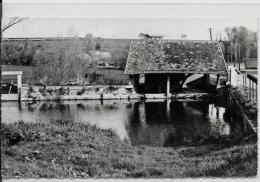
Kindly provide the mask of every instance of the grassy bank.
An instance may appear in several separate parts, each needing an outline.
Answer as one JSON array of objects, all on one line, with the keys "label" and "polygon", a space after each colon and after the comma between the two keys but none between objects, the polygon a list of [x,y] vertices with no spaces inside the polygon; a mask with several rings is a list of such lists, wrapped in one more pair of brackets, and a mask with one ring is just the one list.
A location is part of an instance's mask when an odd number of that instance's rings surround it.
[{"label": "grassy bank", "polygon": [[15,177],[80,177],[190,177],[217,176],[228,177],[255,176],[257,172],[257,146],[255,142],[242,142],[236,145],[212,145],[193,147],[165,148],[149,147],[142,146],[134,148],[128,140],[122,140],[110,130],[102,130],[90,125],[68,121],[54,121],[46,123],[31,123],[29,124],[22,122],[10,124],[2,124],[1,139],[1,159],[2,175],[4,178]]},{"label": "grassy bank", "polygon": [[257,109],[257,105],[256,101],[248,99],[247,94],[245,89],[241,87],[236,87],[238,88],[231,87],[230,91],[234,96],[238,102],[241,106],[244,112],[251,121],[257,125],[257,114],[258,110]]}]

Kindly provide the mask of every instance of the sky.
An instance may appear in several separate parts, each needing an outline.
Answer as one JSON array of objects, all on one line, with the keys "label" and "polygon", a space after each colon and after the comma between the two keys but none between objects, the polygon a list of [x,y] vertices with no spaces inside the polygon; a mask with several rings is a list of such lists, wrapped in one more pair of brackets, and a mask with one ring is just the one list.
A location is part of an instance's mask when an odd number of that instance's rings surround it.
[{"label": "sky", "polygon": [[[4,38],[11,37],[65,37],[76,36],[83,37],[88,33],[92,33],[94,36],[104,38],[127,38],[129,39],[138,38],[139,33],[143,32],[153,35],[162,35],[166,39],[180,39],[182,34],[186,34],[186,39],[199,40],[210,40],[209,32],[209,28],[212,28],[213,39],[214,39],[221,34],[223,39],[225,35],[225,27],[244,26],[252,31],[257,31],[257,19],[253,18],[223,19],[205,18],[201,19],[197,18],[101,18],[103,17],[97,18],[34,18],[32,17],[12,27],[4,32]],[[4,17],[3,21],[3,25],[7,23],[9,19]]]}]

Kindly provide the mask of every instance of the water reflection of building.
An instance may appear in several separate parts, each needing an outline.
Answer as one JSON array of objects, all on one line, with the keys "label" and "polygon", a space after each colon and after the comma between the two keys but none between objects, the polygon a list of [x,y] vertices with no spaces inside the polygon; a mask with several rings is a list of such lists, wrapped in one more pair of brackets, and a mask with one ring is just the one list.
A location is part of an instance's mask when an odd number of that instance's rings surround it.
[{"label": "water reflection of building", "polygon": [[154,102],[118,101],[110,101],[106,100],[101,105],[100,101],[75,101],[53,102],[47,102],[25,103],[23,101],[19,107],[17,102],[9,103],[2,103],[2,122],[13,122],[21,120],[28,122],[33,122],[38,121],[43,122],[57,119],[72,120],[78,122],[83,122],[93,124],[102,129],[112,129],[118,134],[121,139],[125,138],[129,138],[133,145],[168,146],[195,145],[218,141],[220,137],[233,136],[238,132],[241,137],[244,130],[245,125],[241,122],[241,118],[236,118],[232,113],[237,111],[231,111],[215,103],[214,104],[205,101],[201,102],[181,102],[166,100],[168,101]]},{"label": "water reflection of building", "polygon": [[[147,102],[143,103],[135,102],[133,108],[133,113],[130,119],[130,124],[127,129],[128,133],[133,145],[167,146],[171,146],[190,145],[207,143],[213,138],[218,138],[221,136],[229,134],[229,125],[225,123],[223,117],[225,109],[221,107],[216,107],[212,104],[205,102],[186,102],[167,101],[163,102]],[[211,115],[212,107],[215,114]]]},{"label": "water reflection of building", "polygon": [[213,105],[215,104],[210,104],[209,106],[209,110],[210,118],[209,116],[210,122],[210,130],[212,135],[217,135],[222,136],[229,135],[230,133],[230,127],[224,120],[224,118],[225,108],[220,107],[216,106]]}]

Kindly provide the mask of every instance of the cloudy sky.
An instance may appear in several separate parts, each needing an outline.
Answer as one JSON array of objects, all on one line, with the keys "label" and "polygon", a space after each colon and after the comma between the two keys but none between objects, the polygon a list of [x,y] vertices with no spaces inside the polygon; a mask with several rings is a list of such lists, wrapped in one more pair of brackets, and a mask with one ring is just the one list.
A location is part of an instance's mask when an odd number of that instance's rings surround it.
[{"label": "cloudy sky", "polygon": [[[181,34],[186,34],[188,39],[198,39],[207,40],[210,38],[209,33],[209,28],[211,27],[213,31],[213,40],[220,34],[225,35],[224,31],[226,27],[239,26],[244,26],[253,31],[257,31],[257,19],[252,18],[240,19],[214,19],[183,18],[185,19],[179,18],[30,18],[18,24],[17,24],[9,29],[4,33],[4,37],[51,37],[84,36],[88,33],[92,33],[94,36],[98,36],[104,38],[137,38],[140,32],[142,32],[154,35],[162,35],[168,39],[176,39],[180,38]],[[4,24],[8,22],[8,18],[4,18],[3,23]]]}]

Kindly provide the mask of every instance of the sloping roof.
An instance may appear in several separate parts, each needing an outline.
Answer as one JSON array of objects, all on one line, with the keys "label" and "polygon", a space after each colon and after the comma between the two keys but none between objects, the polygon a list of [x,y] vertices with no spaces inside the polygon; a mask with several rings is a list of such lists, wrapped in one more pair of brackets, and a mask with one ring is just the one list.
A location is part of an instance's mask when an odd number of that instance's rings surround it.
[{"label": "sloping roof", "polygon": [[143,39],[132,41],[129,52],[126,66],[125,70],[125,74],[157,73],[197,73],[220,74],[224,75],[228,74],[225,61],[219,43],[214,41],[173,40],[151,39]]}]

